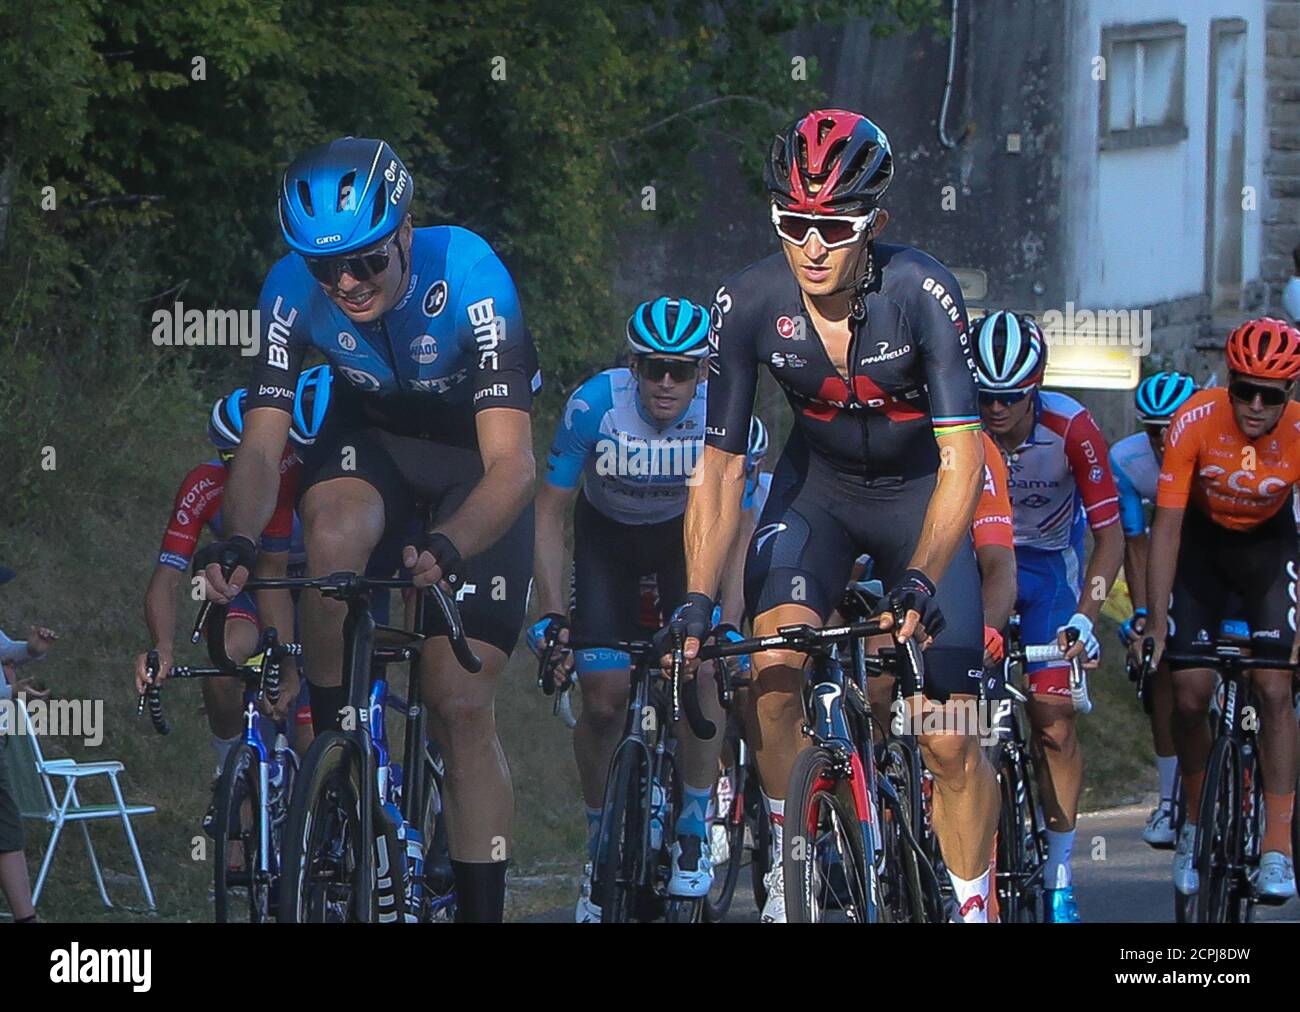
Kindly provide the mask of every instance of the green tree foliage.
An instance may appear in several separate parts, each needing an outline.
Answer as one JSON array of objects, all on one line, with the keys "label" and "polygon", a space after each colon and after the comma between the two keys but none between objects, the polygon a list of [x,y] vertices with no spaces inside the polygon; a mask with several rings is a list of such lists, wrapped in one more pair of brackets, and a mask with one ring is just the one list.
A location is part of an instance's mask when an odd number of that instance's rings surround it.
[{"label": "green tree foliage", "polygon": [[[655,186],[658,221],[672,220],[694,207],[703,146],[736,151],[753,180],[768,136],[796,110],[818,100],[815,64],[807,81],[793,80],[782,36],[801,25],[859,15],[874,17],[878,30],[944,27],[940,0],[657,0],[484,0],[462,5],[422,0],[213,0],[187,5],[165,0],[65,0],[52,4],[8,2],[0,7],[0,267],[6,274],[0,354],[25,363],[0,370],[0,419],[7,431],[0,466],[21,484],[35,462],[27,442],[52,423],[67,388],[117,390],[146,376],[148,389],[195,363],[149,345],[149,311],[180,296],[188,306],[249,307],[268,267],[283,251],[273,204],[279,176],[295,152],[342,134],[386,137],[416,175],[416,223],[455,221],[480,232],[502,252],[521,286],[526,313],[550,374],[569,381],[591,363],[585,344],[594,327],[617,327],[619,314],[610,299],[621,230],[642,219],[642,187]],[[123,425],[138,425],[135,411],[112,406]],[[12,405],[22,400],[27,421],[16,421]],[[28,383],[45,376],[42,394]]]}]

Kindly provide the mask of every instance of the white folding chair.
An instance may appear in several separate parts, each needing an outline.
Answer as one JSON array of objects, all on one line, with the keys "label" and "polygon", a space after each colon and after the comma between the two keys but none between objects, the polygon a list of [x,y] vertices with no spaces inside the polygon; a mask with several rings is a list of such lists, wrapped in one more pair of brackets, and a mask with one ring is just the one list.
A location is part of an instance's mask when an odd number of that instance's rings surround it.
[{"label": "white folding chair", "polygon": [[[10,731],[6,755],[17,795],[18,807],[23,818],[45,822],[54,826],[43,857],[32,899],[34,907],[38,902],[65,824],[69,822],[79,822],[99,893],[106,907],[112,906],[86,823],[97,820],[120,819],[135,862],[140,882],[149,908],[155,911],[156,905],[130,819],[134,816],[153,813],[157,810],[151,805],[129,805],[124,801],[117,775],[125,769],[121,762],[109,761],[83,763],[72,759],[45,759],[25,705],[21,699],[15,699],[16,711],[25,733]],[[107,776],[115,801],[109,804],[83,804],[78,797],[77,785],[80,780]],[[56,777],[63,789],[61,798],[56,790]]]}]

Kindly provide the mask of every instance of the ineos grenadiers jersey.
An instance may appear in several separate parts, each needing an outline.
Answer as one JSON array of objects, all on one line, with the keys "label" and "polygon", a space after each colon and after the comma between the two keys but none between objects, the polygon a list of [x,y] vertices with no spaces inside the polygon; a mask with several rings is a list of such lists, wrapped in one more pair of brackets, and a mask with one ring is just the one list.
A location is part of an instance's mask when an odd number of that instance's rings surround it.
[{"label": "ineos grenadiers jersey", "polygon": [[1122,439],[1111,447],[1109,457],[1118,491],[1121,522],[1125,537],[1136,537],[1145,533],[1148,525],[1144,505],[1155,502],[1160,465],[1154,454],[1150,440],[1144,432],[1138,432]]},{"label": "ineos grenadiers jersey", "polygon": [[1082,535],[1084,521],[1095,531],[1119,520],[1118,494],[1109,468],[1106,443],[1089,412],[1073,398],[1059,392],[1042,390],[1036,394],[1035,423],[1027,440],[1012,453],[1003,453],[1009,468],[1009,491],[1013,508],[1015,547],[1063,552]]},{"label": "ineos grenadiers jersey", "polygon": [[458,445],[477,446],[473,415],[487,408],[504,407],[528,410],[541,381],[535,349],[525,328],[515,287],[508,270],[486,242],[474,233],[452,225],[413,230],[409,286],[399,302],[371,324],[353,323],[310,275],[301,256],[291,253],[276,263],[266,278],[259,301],[262,345],[249,389],[246,410],[267,405],[292,410],[297,377],[306,351],[313,346],[325,356],[342,382],[335,383],[334,394],[359,404],[373,425],[399,435],[420,436]]},{"label": "ineos grenadiers jersey", "polygon": [[701,383],[682,417],[661,426],[646,417],[641,406],[636,379],[626,367],[603,371],[582,384],[569,398],[548,457],[546,481],[558,488],[573,489],[582,477],[584,493],[589,503],[604,516],[623,524],[655,524],[681,516],[686,508],[688,478],[693,474],[702,451],[707,388]]},{"label": "ineos grenadiers jersey", "polygon": [[938,434],[980,427],[966,312],[960,289],[949,271],[930,256],[911,247],[874,244],[877,279],[865,298],[866,319],[854,325],[848,356],[850,383],[835,369],[805,309],[800,288],[783,255],[778,252],[731,277],[717,290],[711,313],[711,356],[706,443],[733,454],[745,453],[759,366],[768,368],[787,396],[796,419],[790,443],[800,442],[837,470],[867,477],[933,475],[939,467]]}]

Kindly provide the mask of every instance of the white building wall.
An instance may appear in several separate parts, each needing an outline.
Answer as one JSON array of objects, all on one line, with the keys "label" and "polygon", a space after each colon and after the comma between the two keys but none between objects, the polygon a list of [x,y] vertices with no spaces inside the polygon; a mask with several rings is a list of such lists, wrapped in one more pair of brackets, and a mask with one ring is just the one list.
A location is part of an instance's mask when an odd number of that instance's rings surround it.
[{"label": "white building wall", "polygon": [[[1265,0],[1073,0],[1066,40],[1068,134],[1064,157],[1062,210],[1065,221],[1068,277],[1065,289],[1079,307],[1118,308],[1141,306],[1200,294],[1205,290],[1209,57],[1211,20],[1238,16],[1247,22],[1244,181],[1260,195],[1256,211],[1246,211],[1243,227],[1243,282],[1248,283],[1260,277],[1263,160],[1267,139],[1265,100]],[[1177,144],[1103,151],[1098,147],[1100,83],[1093,80],[1093,61],[1100,53],[1102,27],[1175,20],[1186,26],[1184,113],[1188,136]]]}]

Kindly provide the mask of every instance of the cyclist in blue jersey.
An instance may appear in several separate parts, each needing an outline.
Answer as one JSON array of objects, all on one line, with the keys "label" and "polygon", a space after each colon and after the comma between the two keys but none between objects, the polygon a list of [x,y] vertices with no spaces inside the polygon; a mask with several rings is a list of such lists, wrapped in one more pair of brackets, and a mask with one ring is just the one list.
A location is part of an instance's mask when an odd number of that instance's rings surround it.
[{"label": "cyclist in blue jersey", "polygon": [[[496,733],[493,703],[496,685],[522,624],[531,574],[533,461],[530,410],[541,377],[510,273],[485,240],[454,225],[414,229],[409,211],[415,182],[400,159],[384,141],[347,137],[309,150],[287,168],[279,196],[280,227],[291,252],[272,267],[260,295],[261,347],[251,380],[245,433],[227,490],[227,535],[205,569],[214,597],[233,596],[246,580],[257,551],[249,533],[258,531],[273,503],[274,469],[291,420],[296,379],[309,349],[321,353],[339,378],[322,430],[305,455],[299,502],[310,574],[364,570],[373,551],[395,546],[418,586],[441,581],[456,589],[469,639],[484,667],[472,677],[459,667],[444,638],[429,639],[422,650],[423,691],[447,766],[446,803],[460,920],[501,920],[513,803],[509,770]],[[303,634],[316,728],[336,726],[346,697],[341,683],[344,606],[312,592],[302,596]],[[434,505],[434,532],[412,531],[420,502]]]},{"label": "cyclist in blue jersey", "polygon": [[[1110,462],[1119,494],[1121,524],[1125,540],[1124,569],[1134,613],[1120,626],[1120,639],[1126,647],[1143,634],[1147,617],[1146,573],[1149,541],[1146,505],[1154,505],[1165,433],[1177,410],[1198,389],[1192,377],[1176,372],[1161,372],[1143,379],[1134,394],[1142,430],[1116,442],[1110,449]],[[1173,691],[1167,666],[1162,664],[1152,678],[1148,705],[1159,780],[1160,798],[1143,831],[1143,838],[1151,846],[1162,849],[1172,848],[1177,840],[1172,818],[1178,761],[1172,729]]]},{"label": "cyclist in blue jersey", "polygon": [[[639,305],[626,324],[631,367],[609,369],[587,380],[570,396],[555,436],[537,496],[536,581],[542,618],[528,631],[535,650],[553,625],[569,625],[563,589],[564,521],[572,507],[574,519],[573,630],[575,637],[591,639],[637,639],[641,576],[656,573],[661,609],[673,610],[685,597],[681,515],[703,441],[708,317],[705,309],[688,301],[664,297]],[[587,811],[590,859],[594,861],[607,769],[622,732],[628,694],[630,659],[625,652],[579,649],[574,659],[583,705],[572,739]],[[673,866],[669,889],[673,895],[695,897],[707,894],[712,880],[706,813],[716,774],[720,741],[699,742],[684,719],[677,729],[684,802],[672,848]],[[580,923],[600,920],[586,881],[575,914]],[[700,694],[706,712],[717,705],[713,693]]]},{"label": "cyclist in blue jersey", "polygon": [[[1072,657],[1084,652],[1094,661],[1101,651],[1093,627],[1122,561],[1123,541],[1118,524],[1118,497],[1108,465],[1106,442],[1087,409],[1065,394],[1041,389],[1048,354],[1045,338],[1032,317],[999,310],[982,319],[975,340],[981,417],[1008,465],[1017,573],[1017,605],[1024,642],[1036,645],[1054,640]],[[1044,883],[1047,920],[1058,924],[1079,921],[1072,883],[1071,862],[1083,768],[1067,663],[1027,664],[1028,712],[1036,747],[1044,759],[1037,769],[1047,826],[1048,860]],[[1085,566],[1085,530],[1093,531],[1095,547]],[[1068,629],[1078,632],[1077,643],[1068,646]]]},{"label": "cyclist in blue jersey", "polygon": [[[688,660],[706,631],[739,522],[747,434],[760,370],[768,369],[791,403],[795,425],[774,473],[770,495],[751,543],[745,573],[747,606],[759,635],[791,623],[823,624],[839,601],[857,556],[869,552],[889,589],[888,601],[906,616],[899,635],[927,644],[924,710],[946,716],[976,696],[983,666],[983,629],[977,568],[969,531],[982,484],[984,459],[964,303],[949,270],[919,249],[877,242],[890,217],[879,202],[892,177],[893,161],[886,135],[862,115],[840,110],[818,110],[800,118],[776,139],[767,163],[768,211],[783,248],[726,280],[717,291],[712,312],[707,428],[699,480],[691,489],[684,523],[689,594],[675,619],[685,627]],[[922,734],[920,747],[935,778],[935,823],[963,921],[987,920],[989,860],[997,817],[997,782],[974,733]],[[796,755],[804,747],[803,654],[775,650],[754,655],[756,711],[761,732],[752,742],[775,837],[781,838],[788,781]],[[778,868],[769,877],[764,922],[785,921],[783,880]]]}]

